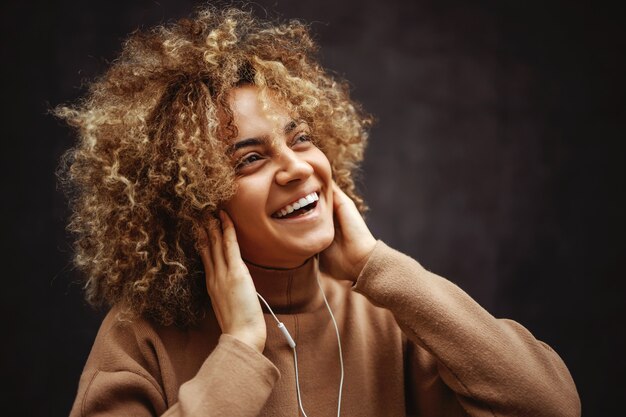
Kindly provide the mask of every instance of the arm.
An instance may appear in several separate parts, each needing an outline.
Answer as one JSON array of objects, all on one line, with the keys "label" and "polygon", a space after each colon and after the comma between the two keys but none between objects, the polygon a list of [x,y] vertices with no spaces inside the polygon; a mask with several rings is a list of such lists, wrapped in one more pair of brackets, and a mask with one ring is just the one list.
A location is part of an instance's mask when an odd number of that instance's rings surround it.
[{"label": "arm", "polygon": [[[255,416],[261,411],[279,377],[279,371],[262,353],[265,345],[266,333],[265,323],[250,274],[241,258],[232,222],[226,213],[221,213],[221,227],[212,218],[207,231],[202,230],[199,239],[200,254],[205,268],[207,288],[221,333],[219,341],[193,378],[179,387],[170,362],[177,359],[170,357],[158,335],[150,324],[140,319],[132,324],[116,322],[115,314],[109,316],[101,328],[82,376],[77,396],[71,416],[115,416],[122,415],[145,416]],[[183,351],[176,351],[174,355],[185,355]],[[216,328],[214,334],[220,334]]]},{"label": "arm", "polygon": [[204,363],[195,378],[182,385],[179,391],[179,402],[163,415],[168,417],[181,416],[254,416],[258,415],[271,393],[275,383],[279,378],[279,371],[267,358],[246,344],[227,334],[223,334],[217,348]]},{"label": "arm", "polygon": [[[515,322],[496,319],[454,284],[425,270],[414,260],[375,241],[353,202],[335,185],[334,204],[336,227],[335,242],[320,256],[321,265],[334,277],[351,280],[356,283],[355,290],[363,294],[374,304],[390,310],[407,337],[416,346],[409,354],[415,361],[407,368],[416,372],[412,377],[424,380],[430,378],[430,389],[441,379],[445,385],[434,398],[441,398],[442,407],[451,394],[467,413],[472,416],[580,416],[580,404],[574,384],[566,367],[556,353],[546,345],[538,341],[525,329]],[[425,415],[441,415],[441,411],[431,411]]]},{"label": "arm", "polygon": [[513,321],[496,319],[459,288],[447,280],[427,271],[411,258],[378,242],[356,282],[355,290],[365,295],[372,303],[390,310],[409,340],[418,346],[411,355],[416,362],[425,362],[423,349],[435,358],[437,371],[441,379],[455,394],[463,409],[471,416],[580,416],[580,404],[574,384],[565,365],[553,350],[533,337],[525,328]]},{"label": "arm", "polygon": [[79,390],[70,416],[119,416],[124,415],[141,417],[146,416],[257,416],[264,405],[279,377],[279,372],[271,362],[260,353],[232,336],[223,334],[216,347],[202,365],[195,377],[183,384],[178,391],[178,400],[171,408],[165,390],[159,381],[167,377],[163,375],[154,376],[149,371],[157,358],[136,357],[132,340],[111,340],[109,335],[105,346],[96,343],[80,381]]}]

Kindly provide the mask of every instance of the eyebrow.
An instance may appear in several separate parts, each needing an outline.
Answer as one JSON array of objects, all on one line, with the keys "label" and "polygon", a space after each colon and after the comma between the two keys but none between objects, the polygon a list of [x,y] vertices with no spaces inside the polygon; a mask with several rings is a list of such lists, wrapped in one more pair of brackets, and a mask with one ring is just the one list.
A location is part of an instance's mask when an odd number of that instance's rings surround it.
[{"label": "eyebrow", "polygon": [[[256,146],[269,142],[269,137],[266,135],[263,136],[243,139],[233,144],[228,148],[227,153],[231,155],[241,148]],[[299,125],[296,120],[290,120],[283,128],[283,133],[286,135],[290,133]]]}]

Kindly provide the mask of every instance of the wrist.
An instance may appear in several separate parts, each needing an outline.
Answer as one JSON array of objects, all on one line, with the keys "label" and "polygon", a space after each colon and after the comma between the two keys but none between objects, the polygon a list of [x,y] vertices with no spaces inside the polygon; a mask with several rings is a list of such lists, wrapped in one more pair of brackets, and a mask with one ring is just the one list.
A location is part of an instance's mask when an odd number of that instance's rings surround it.
[{"label": "wrist", "polygon": [[358,278],[362,272],[376,246],[376,241],[372,236],[371,239],[367,239],[367,241],[362,245],[361,254],[358,261],[354,263],[354,269],[352,273],[352,281],[355,282]]},{"label": "wrist", "polygon": [[262,353],[264,349],[265,345],[266,338],[255,334],[250,332],[233,332],[228,334],[237,339],[243,343],[251,347],[260,353]]}]

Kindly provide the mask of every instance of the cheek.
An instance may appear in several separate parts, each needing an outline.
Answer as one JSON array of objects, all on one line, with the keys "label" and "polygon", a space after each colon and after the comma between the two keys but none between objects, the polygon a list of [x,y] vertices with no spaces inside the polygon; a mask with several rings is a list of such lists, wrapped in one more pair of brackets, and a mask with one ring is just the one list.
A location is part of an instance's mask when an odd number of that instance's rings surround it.
[{"label": "cheek", "polygon": [[237,183],[237,189],[235,194],[225,205],[226,209],[235,216],[240,216],[244,218],[254,215],[254,211],[259,211],[263,209],[265,205],[265,198],[264,187],[260,184],[254,181],[245,181],[243,180]]},{"label": "cheek", "polygon": [[318,149],[318,156],[317,154],[314,162],[319,176],[325,181],[329,182],[332,178],[332,171],[330,161],[322,151]]},{"label": "cheek", "polygon": [[237,187],[234,197],[226,204],[235,210],[244,211],[249,208],[251,204],[256,208],[260,204],[264,204],[267,197],[267,187],[265,178],[251,175],[251,176],[239,178],[236,183]]}]

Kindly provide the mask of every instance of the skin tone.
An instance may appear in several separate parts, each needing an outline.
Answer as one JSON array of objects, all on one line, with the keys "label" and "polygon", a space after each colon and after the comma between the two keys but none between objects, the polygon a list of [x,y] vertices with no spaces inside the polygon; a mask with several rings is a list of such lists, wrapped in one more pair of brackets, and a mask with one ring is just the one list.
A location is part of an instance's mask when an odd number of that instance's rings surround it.
[{"label": "skin tone", "polygon": [[[321,252],[332,242],[334,233],[332,179],[330,163],[322,151],[314,145],[307,124],[291,117],[284,107],[270,97],[268,105],[264,105],[255,86],[235,88],[230,95],[230,105],[238,134],[231,142],[231,158],[237,174],[237,191],[234,197],[225,204],[224,208],[234,222],[242,255],[245,260],[261,266],[288,269],[300,266],[313,254]],[[302,216],[290,218],[276,218],[277,211],[314,192],[320,197],[314,208]]]},{"label": "skin tone", "polygon": [[[207,225],[205,238],[210,239],[210,245],[202,245],[200,253],[205,268],[207,288],[219,324],[223,332],[237,338],[262,353],[266,339],[266,328],[262,309],[256,294],[253,280],[243,260],[274,268],[292,268],[303,264],[309,258],[320,252],[320,265],[334,277],[356,281],[376,243],[353,201],[333,182],[328,158],[310,141],[308,126],[291,119],[280,103],[271,102],[272,115],[264,111],[255,86],[235,88],[231,93],[230,104],[239,133],[233,141],[232,159],[238,173],[236,194],[219,214],[220,221],[213,220]],[[291,219],[276,219],[275,212],[312,191],[316,191],[320,197],[314,209],[302,216]]]}]

